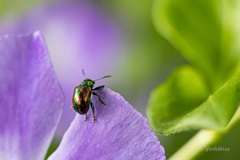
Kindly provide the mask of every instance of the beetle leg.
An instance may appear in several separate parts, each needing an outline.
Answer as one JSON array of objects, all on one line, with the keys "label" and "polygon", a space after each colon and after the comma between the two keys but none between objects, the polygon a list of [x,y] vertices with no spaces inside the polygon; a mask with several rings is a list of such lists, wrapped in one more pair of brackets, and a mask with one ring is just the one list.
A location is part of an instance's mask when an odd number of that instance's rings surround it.
[{"label": "beetle leg", "polygon": [[100,102],[104,105],[107,105],[105,103],[100,97],[97,93],[93,92],[92,93],[92,94],[97,96]]},{"label": "beetle leg", "polygon": [[87,112],[85,115],[85,119],[84,120],[86,121],[88,119]]},{"label": "beetle leg", "polygon": [[104,85],[100,86],[99,86],[91,90],[99,90],[105,87]]},{"label": "beetle leg", "polygon": [[93,116],[92,114],[93,118],[93,121],[96,122],[95,113],[94,105],[91,101],[91,105]]}]

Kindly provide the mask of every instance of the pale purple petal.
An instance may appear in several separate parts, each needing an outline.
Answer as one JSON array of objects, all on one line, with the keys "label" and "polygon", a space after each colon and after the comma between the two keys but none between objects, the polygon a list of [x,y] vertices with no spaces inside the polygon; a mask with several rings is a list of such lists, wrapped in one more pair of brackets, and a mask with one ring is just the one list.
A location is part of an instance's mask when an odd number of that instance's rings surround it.
[{"label": "pale purple petal", "polygon": [[[165,159],[165,155],[164,148],[160,144],[157,137],[154,135],[149,127],[146,119],[139,113],[118,94],[108,89],[104,89],[98,93],[106,103],[106,106],[101,104],[96,97],[92,98],[95,105],[96,111],[96,123],[93,123],[91,114],[89,114],[89,119],[84,122],[84,116],[77,114],[70,127],[65,134],[59,148],[50,156],[49,160],[57,160],[61,159],[68,160],[88,160],[92,159],[103,160],[132,160],[136,159],[147,160],[158,160]],[[91,108],[88,112],[91,113]]]},{"label": "pale purple petal", "polygon": [[63,102],[63,94],[52,67],[46,47],[43,38],[39,32],[36,32],[32,35],[17,35],[19,36],[8,35],[0,37],[0,159],[7,160],[42,160],[44,157],[53,136],[62,112]]}]

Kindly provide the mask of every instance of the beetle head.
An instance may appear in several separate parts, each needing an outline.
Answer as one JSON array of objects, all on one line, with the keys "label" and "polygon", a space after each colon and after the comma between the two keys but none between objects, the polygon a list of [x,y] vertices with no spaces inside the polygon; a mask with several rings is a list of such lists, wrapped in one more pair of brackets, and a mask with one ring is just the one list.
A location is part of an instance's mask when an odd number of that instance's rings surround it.
[{"label": "beetle head", "polygon": [[85,85],[90,87],[93,88],[93,87],[95,83],[96,82],[90,79],[85,79],[81,84],[81,85]]}]

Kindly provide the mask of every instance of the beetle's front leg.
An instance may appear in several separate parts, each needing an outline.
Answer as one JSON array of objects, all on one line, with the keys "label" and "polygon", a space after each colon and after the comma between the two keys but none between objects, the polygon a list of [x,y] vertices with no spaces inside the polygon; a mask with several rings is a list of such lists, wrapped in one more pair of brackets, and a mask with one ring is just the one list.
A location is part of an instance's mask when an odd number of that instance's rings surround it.
[{"label": "beetle's front leg", "polygon": [[100,102],[104,105],[107,105],[105,103],[100,97],[97,93],[93,92],[92,93],[92,94],[97,96]]},{"label": "beetle's front leg", "polygon": [[94,105],[91,101],[91,105],[93,116],[92,114],[93,118],[93,121],[96,122],[95,113]]},{"label": "beetle's front leg", "polygon": [[105,87],[104,85],[100,86],[99,86],[91,90],[99,90]]}]

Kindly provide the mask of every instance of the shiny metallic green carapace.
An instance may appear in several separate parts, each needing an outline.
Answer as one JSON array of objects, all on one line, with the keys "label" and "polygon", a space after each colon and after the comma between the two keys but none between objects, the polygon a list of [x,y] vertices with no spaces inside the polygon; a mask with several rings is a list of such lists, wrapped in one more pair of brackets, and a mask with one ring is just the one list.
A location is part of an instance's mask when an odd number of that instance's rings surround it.
[{"label": "shiny metallic green carapace", "polygon": [[74,110],[80,114],[86,114],[88,111],[91,103],[92,95],[92,90],[95,83],[93,80],[89,79],[85,79],[79,86],[75,87],[74,93],[73,95],[72,102]]},{"label": "shiny metallic green carapace", "polygon": [[[93,115],[93,120],[95,123],[95,112],[94,105],[92,102],[92,94],[98,97],[99,101],[103,104],[105,105],[105,103],[101,100],[100,96],[96,93],[93,91],[99,90],[105,87],[104,86],[104,85],[93,88],[96,80],[95,81],[87,78],[88,79],[86,79],[80,83],[80,85],[75,87],[72,99],[72,106],[75,111],[80,114],[83,115],[85,114],[86,116],[85,121],[87,118],[87,113],[89,109],[90,105],[91,106]],[[101,79],[105,78],[110,77],[112,76],[106,76],[101,78]],[[82,71],[84,76],[85,76],[83,69]],[[99,80],[101,80],[100,79],[96,79]]]}]

